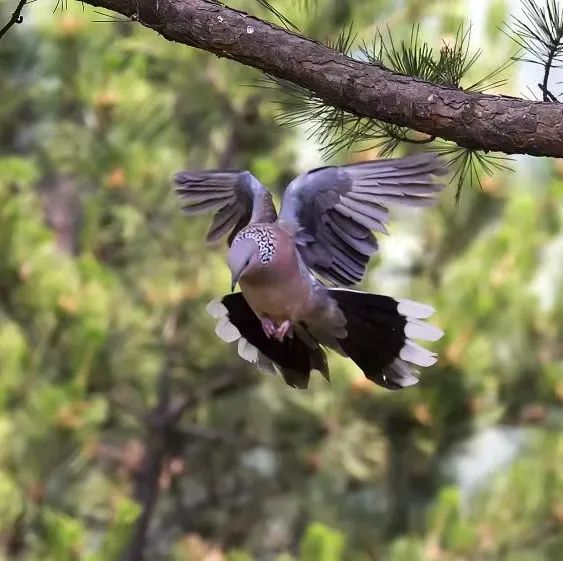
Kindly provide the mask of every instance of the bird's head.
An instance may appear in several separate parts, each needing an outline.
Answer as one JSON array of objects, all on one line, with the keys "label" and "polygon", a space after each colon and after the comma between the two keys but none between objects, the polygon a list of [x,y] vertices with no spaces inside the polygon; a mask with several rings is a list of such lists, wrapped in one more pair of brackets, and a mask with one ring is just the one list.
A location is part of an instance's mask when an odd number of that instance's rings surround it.
[{"label": "bird's head", "polygon": [[235,238],[230,248],[228,255],[228,265],[231,271],[232,277],[232,281],[231,290],[233,291],[240,279],[256,271],[260,268],[259,247],[254,239],[246,238],[239,239]]}]

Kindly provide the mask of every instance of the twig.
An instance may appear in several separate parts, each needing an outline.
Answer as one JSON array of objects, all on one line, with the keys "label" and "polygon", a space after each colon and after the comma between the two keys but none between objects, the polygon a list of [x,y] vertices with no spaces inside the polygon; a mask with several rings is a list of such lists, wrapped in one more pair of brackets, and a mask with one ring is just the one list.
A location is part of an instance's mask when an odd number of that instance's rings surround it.
[{"label": "twig", "polygon": [[4,27],[0,31],[0,40],[15,24],[19,24],[23,22],[23,17],[21,13],[28,0],[19,0],[19,1],[10,19]]},{"label": "twig", "polygon": [[545,69],[543,83],[540,87],[543,93],[543,101],[553,101],[553,95],[548,89],[549,80],[550,72],[552,68],[553,62],[557,52],[557,45],[552,45],[550,48],[547,60],[545,64]]},{"label": "twig", "polygon": [[[554,102],[558,102],[559,100],[557,98],[545,85],[548,81],[544,81],[544,84],[538,83],[539,90],[540,89],[543,93],[543,97],[544,101]],[[548,73],[546,68],[546,77],[547,77],[549,73]]]},{"label": "twig", "polygon": [[246,370],[242,368],[240,369],[232,369],[221,375],[216,374],[208,371],[208,375],[214,377],[208,384],[200,388],[183,399],[178,401],[178,407],[191,408],[196,406],[203,401],[211,397],[216,397],[236,391],[245,387],[256,383],[257,378]]}]

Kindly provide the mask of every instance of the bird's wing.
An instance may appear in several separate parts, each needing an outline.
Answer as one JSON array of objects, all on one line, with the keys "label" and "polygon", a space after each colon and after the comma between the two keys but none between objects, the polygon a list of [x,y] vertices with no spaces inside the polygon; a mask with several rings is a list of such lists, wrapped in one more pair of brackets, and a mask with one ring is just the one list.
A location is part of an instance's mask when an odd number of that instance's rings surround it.
[{"label": "bird's wing", "polygon": [[207,241],[211,243],[216,242],[228,235],[229,244],[240,229],[253,222],[272,222],[276,220],[277,216],[270,192],[248,171],[228,170],[213,170],[209,171],[180,171],[175,176],[176,192],[183,204],[183,209],[186,214],[193,215],[214,212],[214,217],[207,235]]},{"label": "bird's wing", "polygon": [[436,155],[423,154],[403,158],[379,160],[343,166],[319,168],[298,176],[288,186],[284,194],[279,221],[282,226],[294,232],[299,251],[307,265],[319,275],[338,285],[352,285],[362,280],[370,257],[377,251],[378,245],[372,231],[387,233],[388,207],[394,204],[413,206],[431,206],[437,202],[436,195],[445,186],[435,183],[433,176],[446,173],[444,165]]}]

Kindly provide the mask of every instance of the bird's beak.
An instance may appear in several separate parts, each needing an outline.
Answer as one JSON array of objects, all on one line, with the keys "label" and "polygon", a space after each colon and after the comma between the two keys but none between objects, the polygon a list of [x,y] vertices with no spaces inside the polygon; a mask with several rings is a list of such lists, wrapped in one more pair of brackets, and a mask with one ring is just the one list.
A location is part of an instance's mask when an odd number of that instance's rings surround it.
[{"label": "bird's beak", "polygon": [[240,274],[237,274],[233,273],[232,276],[231,288],[231,292],[234,292],[235,288],[238,283],[239,278]]}]

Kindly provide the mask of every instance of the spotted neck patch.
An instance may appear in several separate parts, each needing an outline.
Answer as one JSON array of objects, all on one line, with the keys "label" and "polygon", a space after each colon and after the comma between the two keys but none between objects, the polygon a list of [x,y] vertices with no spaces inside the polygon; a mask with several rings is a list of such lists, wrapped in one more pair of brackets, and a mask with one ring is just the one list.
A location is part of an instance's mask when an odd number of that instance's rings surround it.
[{"label": "spotted neck patch", "polygon": [[271,262],[274,256],[275,252],[276,237],[274,232],[270,227],[248,226],[239,232],[234,238],[233,243],[245,239],[252,239],[258,246],[260,263],[265,264]]}]

